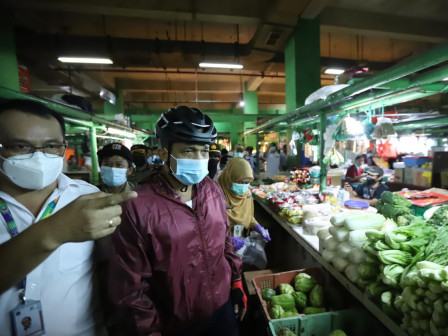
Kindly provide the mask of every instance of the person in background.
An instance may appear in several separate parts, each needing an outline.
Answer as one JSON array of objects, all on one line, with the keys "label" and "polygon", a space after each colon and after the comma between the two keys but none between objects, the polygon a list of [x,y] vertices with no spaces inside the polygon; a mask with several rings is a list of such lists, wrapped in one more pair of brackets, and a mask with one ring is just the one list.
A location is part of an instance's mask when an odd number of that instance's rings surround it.
[{"label": "person in background", "polygon": [[141,181],[150,173],[154,166],[148,163],[148,159],[152,154],[152,150],[148,147],[142,144],[132,145],[131,150],[132,161],[136,167],[127,180],[135,186]]},{"label": "person in background", "polygon": [[112,143],[104,146],[97,154],[101,172],[101,176],[103,183],[98,187],[101,191],[114,194],[126,191],[132,191],[135,187],[132,183],[127,180],[132,173],[133,169],[132,164],[132,158],[130,150],[120,143]]},{"label": "person in background", "polygon": [[285,144],[280,151],[280,167],[281,171],[286,171],[287,169],[287,157],[286,150],[287,152],[287,147]]},{"label": "person in background", "polygon": [[246,160],[250,165],[252,169],[254,174],[255,174],[256,168],[256,163],[254,156],[252,155],[253,149],[253,147],[249,146],[246,149],[246,154],[244,157]]},{"label": "person in background", "polygon": [[384,173],[383,169],[377,166],[373,166],[366,170],[367,182],[358,186],[354,191],[352,186],[349,183],[345,182],[344,186],[345,190],[349,191],[351,195],[351,199],[360,199],[368,202],[370,206],[375,206],[384,191],[388,191],[389,189],[386,185],[381,182],[383,177]]},{"label": "person in background", "polygon": [[73,180],[61,173],[66,146],[64,120],[61,115],[40,103],[27,100],[11,100],[0,105],[0,209],[0,324],[1,336],[9,336],[15,334],[13,330],[21,330],[18,324],[13,327],[10,313],[15,309],[25,313],[24,299],[40,301],[42,309],[38,314],[43,315],[45,334],[63,336],[78,334],[89,336],[105,335],[105,330],[102,324],[101,308],[98,301],[98,288],[95,284],[93,252],[94,240],[111,234],[120,223],[120,202],[137,197],[135,192],[110,195],[98,192],[97,188],[81,180]]},{"label": "person in background", "polygon": [[220,165],[219,163],[221,155],[220,148],[219,144],[211,144],[210,147],[209,154],[208,169],[209,173],[208,176],[212,179],[214,179],[218,177],[220,173]]},{"label": "person in background", "polygon": [[212,120],[198,109],[180,105],[162,114],[156,125],[156,135],[161,144],[163,165],[156,167],[137,189],[140,197],[125,204],[123,210],[122,223],[112,238],[113,244],[110,271],[110,293],[112,300],[122,309],[120,323],[126,335],[202,335],[229,336],[238,335],[236,312],[244,316],[247,300],[242,287],[240,258],[236,255],[229,230],[225,198],[216,182],[207,177],[207,169],[210,145],[216,140],[217,133]]},{"label": "person in background", "polygon": [[156,147],[155,148],[154,153],[155,153],[154,157],[153,162],[155,165],[162,165],[164,164],[162,159],[161,158],[161,153],[163,150],[162,148]]},{"label": "person in background", "polygon": [[220,165],[222,171],[230,159],[234,158],[231,156],[226,148],[222,148],[221,150],[221,154]]},{"label": "person in background", "polygon": [[362,155],[358,155],[355,159],[355,163],[347,169],[346,176],[346,181],[351,182],[359,182],[363,176],[363,170],[362,166],[364,162],[363,156]]},{"label": "person in background", "polygon": [[236,151],[234,157],[238,157],[243,158],[244,156],[244,149],[243,147],[239,147],[239,145],[236,149]]},{"label": "person in background", "polygon": [[251,191],[249,189],[250,184],[253,180],[253,174],[252,169],[247,161],[242,158],[232,158],[222,172],[218,179],[218,182],[225,195],[227,203],[227,214],[229,218],[233,241],[237,250],[244,246],[244,238],[236,237],[240,234],[235,234],[234,229],[236,225],[241,225],[243,228],[242,236],[248,236],[251,230],[254,230],[262,235],[266,241],[270,241],[269,231],[261,226],[254,217],[254,205]]},{"label": "person in background", "polygon": [[75,155],[71,155],[67,162],[67,171],[77,171],[78,169],[78,164]]},{"label": "person in background", "polygon": [[279,173],[280,165],[280,154],[278,153],[277,146],[275,143],[271,143],[269,150],[267,153],[266,166],[267,176],[270,177]]}]

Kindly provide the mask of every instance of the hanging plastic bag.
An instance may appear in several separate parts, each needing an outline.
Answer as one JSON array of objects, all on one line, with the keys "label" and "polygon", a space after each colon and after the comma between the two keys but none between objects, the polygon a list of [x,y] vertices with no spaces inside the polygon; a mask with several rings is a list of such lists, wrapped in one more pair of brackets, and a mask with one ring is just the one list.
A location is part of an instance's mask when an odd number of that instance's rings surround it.
[{"label": "hanging plastic bag", "polygon": [[309,142],[312,141],[314,137],[314,133],[313,133],[312,129],[308,129],[303,132],[305,140],[307,141],[305,142]]},{"label": "hanging plastic bag", "polygon": [[397,136],[397,134],[394,129],[391,120],[387,118],[378,118],[378,121],[372,134],[371,135],[372,138],[377,139],[386,139],[390,136]]},{"label": "hanging plastic bag", "polygon": [[360,122],[349,116],[345,116],[341,122],[338,126],[335,133],[334,132],[333,139],[336,140],[346,140],[354,137],[363,135],[363,128]]},{"label": "hanging plastic bag", "polygon": [[265,251],[265,245],[266,243],[261,235],[253,231],[250,234],[250,236],[245,238],[246,242],[244,248],[242,256],[242,260],[244,264],[253,265],[260,269],[266,268],[267,264],[267,259]]}]

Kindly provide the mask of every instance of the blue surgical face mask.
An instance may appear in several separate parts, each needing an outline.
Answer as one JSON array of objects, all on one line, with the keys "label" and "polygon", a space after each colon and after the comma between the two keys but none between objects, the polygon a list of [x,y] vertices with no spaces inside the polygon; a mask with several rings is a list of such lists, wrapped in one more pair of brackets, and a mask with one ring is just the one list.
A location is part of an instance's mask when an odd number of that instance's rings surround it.
[{"label": "blue surgical face mask", "polygon": [[105,166],[101,166],[101,176],[103,181],[107,186],[116,187],[123,185],[127,181],[127,177],[126,174],[128,169],[126,168],[116,168]]},{"label": "blue surgical face mask", "polygon": [[235,153],[235,155],[233,156],[243,158],[244,157],[243,153]]},{"label": "blue surgical face mask", "polygon": [[148,164],[151,164],[153,162],[153,158],[151,155],[150,158],[149,156],[147,160]]},{"label": "blue surgical face mask", "polygon": [[175,173],[170,166],[170,168],[173,174],[179,181],[185,185],[193,185],[198,183],[202,181],[208,173],[208,159],[178,159],[171,155],[171,159],[177,162],[177,168]]},{"label": "blue surgical face mask", "polygon": [[248,183],[246,184],[232,183],[232,185],[231,189],[235,194],[239,195],[243,195],[249,189],[249,185]]}]

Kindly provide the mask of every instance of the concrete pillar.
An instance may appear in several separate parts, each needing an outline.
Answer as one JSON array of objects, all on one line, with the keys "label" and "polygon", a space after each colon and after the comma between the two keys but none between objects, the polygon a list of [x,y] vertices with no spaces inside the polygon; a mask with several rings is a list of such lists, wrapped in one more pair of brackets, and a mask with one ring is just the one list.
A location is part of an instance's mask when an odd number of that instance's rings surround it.
[{"label": "concrete pillar", "polygon": [[13,24],[11,19],[12,15],[11,11],[4,8],[0,8],[0,86],[2,86],[16,91],[20,91],[19,81],[18,67],[15,46]]}]

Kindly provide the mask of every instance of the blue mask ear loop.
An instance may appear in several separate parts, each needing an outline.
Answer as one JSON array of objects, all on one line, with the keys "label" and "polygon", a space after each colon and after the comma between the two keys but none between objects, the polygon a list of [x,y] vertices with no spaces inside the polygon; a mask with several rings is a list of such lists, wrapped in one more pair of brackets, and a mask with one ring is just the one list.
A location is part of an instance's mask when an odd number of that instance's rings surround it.
[{"label": "blue mask ear loop", "polygon": [[[167,164],[169,171],[170,174],[177,180],[179,180],[175,177],[170,165],[170,160],[171,156],[170,149],[171,144],[168,144],[168,159]],[[182,192],[186,192],[188,189],[188,185],[183,185],[179,190]]]}]

